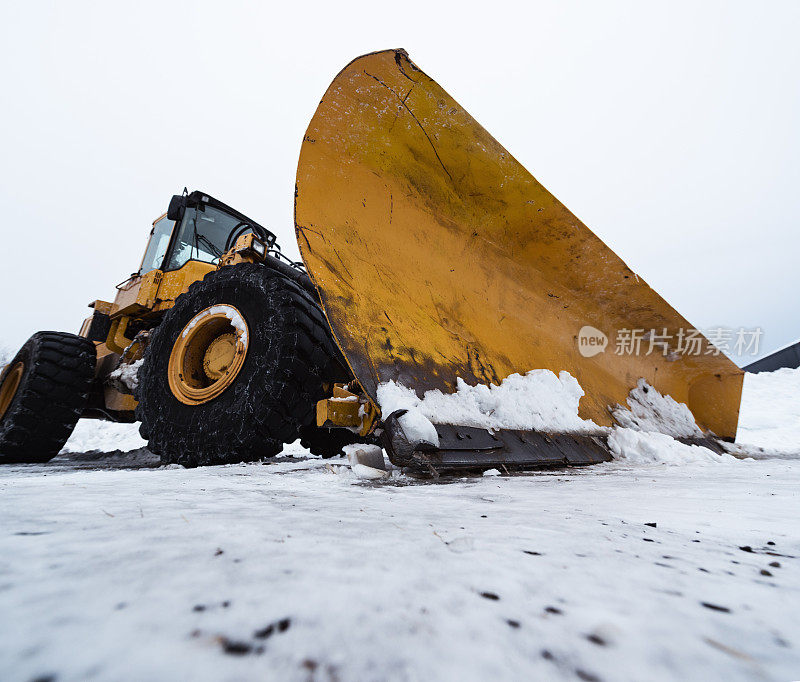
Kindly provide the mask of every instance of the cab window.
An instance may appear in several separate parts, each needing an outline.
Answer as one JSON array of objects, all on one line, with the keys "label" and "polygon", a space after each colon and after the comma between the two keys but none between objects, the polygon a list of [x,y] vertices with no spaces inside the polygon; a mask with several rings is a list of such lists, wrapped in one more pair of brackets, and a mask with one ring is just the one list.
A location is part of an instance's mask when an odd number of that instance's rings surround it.
[{"label": "cab window", "polygon": [[197,260],[207,263],[216,264],[224,252],[227,238],[236,227],[242,224],[239,219],[207,205],[203,210],[192,208],[187,209],[182,220],[169,261],[165,269],[172,270],[178,269],[190,260]]},{"label": "cab window", "polygon": [[168,220],[165,215],[154,223],[150,238],[142,263],[139,274],[143,275],[153,270],[160,268],[163,262],[169,246],[170,239],[174,225],[174,221]]}]

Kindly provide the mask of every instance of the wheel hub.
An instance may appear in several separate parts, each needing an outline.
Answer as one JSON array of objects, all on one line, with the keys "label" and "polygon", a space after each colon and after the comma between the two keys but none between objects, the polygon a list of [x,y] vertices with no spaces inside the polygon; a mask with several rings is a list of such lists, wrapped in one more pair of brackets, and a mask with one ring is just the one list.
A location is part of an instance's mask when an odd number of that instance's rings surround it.
[{"label": "wheel hub", "polygon": [[237,339],[235,334],[231,333],[221,335],[212,341],[205,353],[203,364],[204,370],[207,376],[215,381],[221,378],[235,359]]},{"label": "wheel hub", "polygon": [[24,362],[17,362],[9,369],[0,386],[0,421],[3,417],[14,398],[21,382],[24,372]]},{"label": "wheel hub", "polygon": [[202,404],[219,396],[234,382],[245,360],[249,343],[248,327],[242,315],[235,307],[228,305],[216,305],[205,309],[193,317],[183,329],[175,341],[171,352],[167,370],[169,387],[176,399],[185,404],[192,405]]}]

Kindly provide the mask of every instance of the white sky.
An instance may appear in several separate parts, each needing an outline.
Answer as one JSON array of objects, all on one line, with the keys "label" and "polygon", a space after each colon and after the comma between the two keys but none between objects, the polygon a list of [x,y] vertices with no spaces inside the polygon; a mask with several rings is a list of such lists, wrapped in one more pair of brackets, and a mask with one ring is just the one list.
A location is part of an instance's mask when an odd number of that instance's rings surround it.
[{"label": "white sky", "polygon": [[292,218],[292,199],[297,157],[304,130],[331,78],[355,55],[401,46],[560,199],[696,326],[764,327],[764,352],[800,337],[797,309],[800,205],[800,2],[559,2],[357,3],[335,0],[325,3],[5,2],[0,11],[0,63],[2,67],[0,202],[2,240],[0,345],[16,347],[38,329],[77,331],[92,299],[113,300],[114,285],[138,267],[151,222],[183,187],[206,190],[273,230],[287,253],[297,255]]}]

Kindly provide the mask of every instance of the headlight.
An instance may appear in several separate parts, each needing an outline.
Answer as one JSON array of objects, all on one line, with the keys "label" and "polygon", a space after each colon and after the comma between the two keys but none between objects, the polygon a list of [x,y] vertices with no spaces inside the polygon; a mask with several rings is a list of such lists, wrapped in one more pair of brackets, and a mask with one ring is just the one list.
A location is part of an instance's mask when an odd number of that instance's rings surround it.
[{"label": "headlight", "polygon": [[254,238],[252,245],[253,250],[260,256],[264,256],[266,252],[266,245],[258,240]]}]

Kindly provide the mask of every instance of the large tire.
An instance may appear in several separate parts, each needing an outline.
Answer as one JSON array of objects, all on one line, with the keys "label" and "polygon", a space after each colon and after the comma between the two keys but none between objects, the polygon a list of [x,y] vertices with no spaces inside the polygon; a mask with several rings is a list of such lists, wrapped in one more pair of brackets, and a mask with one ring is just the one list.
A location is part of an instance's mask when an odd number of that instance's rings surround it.
[{"label": "large tire", "polygon": [[[141,421],[140,433],[149,440],[149,448],[166,462],[192,466],[250,461],[278,454],[284,444],[296,440],[302,427],[314,422],[316,402],[326,396],[325,384],[349,379],[349,373],[332,338],[323,313],[309,291],[279,271],[260,264],[241,264],[221,268],[192,285],[166,314],[151,336],[138,377],[136,417]],[[235,377],[223,392],[207,402],[188,404],[178,398],[169,385],[169,358],[178,339],[189,323],[203,310],[220,305],[234,306],[247,324],[249,341],[244,361]]]},{"label": "large tire", "polygon": [[320,428],[313,424],[302,427],[300,431],[300,446],[307,448],[311,453],[325,458],[329,458],[344,454],[344,446],[367,441],[356,433],[343,428]]},{"label": "large tire", "polygon": [[[53,458],[61,449],[71,434],[87,403],[91,384],[94,378],[96,352],[94,344],[87,339],[68,333],[43,331],[35,334],[26,342],[0,376],[0,396],[5,385],[7,400],[0,422],[0,463],[45,462]],[[9,385],[12,379],[17,387],[14,392]]]}]

